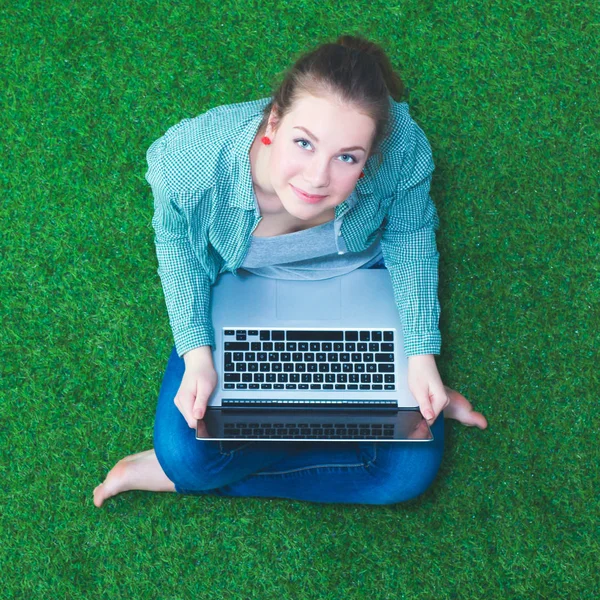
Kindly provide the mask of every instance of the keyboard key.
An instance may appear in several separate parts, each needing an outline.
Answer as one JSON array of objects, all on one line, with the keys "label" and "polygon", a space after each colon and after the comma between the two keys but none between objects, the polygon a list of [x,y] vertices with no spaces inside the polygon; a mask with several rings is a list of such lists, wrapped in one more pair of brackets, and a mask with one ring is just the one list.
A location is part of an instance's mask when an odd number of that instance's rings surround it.
[{"label": "keyboard key", "polygon": [[236,351],[245,351],[249,350],[249,343],[247,342],[225,342],[224,347],[225,350]]},{"label": "keyboard key", "polygon": [[287,331],[287,340],[290,341],[342,341],[344,332],[342,331],[332,331],[322,330],[318,331],[296,330]]}]

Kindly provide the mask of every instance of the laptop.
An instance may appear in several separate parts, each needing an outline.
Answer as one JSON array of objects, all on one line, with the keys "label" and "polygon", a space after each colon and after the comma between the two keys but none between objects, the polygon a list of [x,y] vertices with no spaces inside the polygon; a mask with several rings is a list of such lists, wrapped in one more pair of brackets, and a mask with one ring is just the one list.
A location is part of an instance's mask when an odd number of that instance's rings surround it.
[{"label": "laptop", "polygon": [[237,273],[222,273],[211,288],[212,319],[216,346],[212,357],[219,381],[209,400],[204,417],[197,422],[196,438],[205,440],[312,441],[344,442],[362,440],[381,442],[433,441],[433,435],[408,387],[407,378],[408,358],[404,355],[402,330],[389,273],[386,269],[357,269],[345,275],[321,280],[285,280],[262,277],[241,269]]}]

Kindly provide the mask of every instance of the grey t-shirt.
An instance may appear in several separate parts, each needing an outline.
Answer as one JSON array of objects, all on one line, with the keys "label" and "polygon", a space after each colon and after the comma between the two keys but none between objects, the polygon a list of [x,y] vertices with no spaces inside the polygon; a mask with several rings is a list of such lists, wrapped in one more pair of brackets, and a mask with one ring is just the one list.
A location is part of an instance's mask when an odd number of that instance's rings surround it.
[{"label": "grey t-shirt", "polygon": [[381,234],[376,238],[374,243],[364,251],[356,253],[350,252],[338,253],[336,244],[333,220],[314,227],[293,233],[270,237],[262,237],[252,236],[251,244],[241,268],[257,275],[278,279],[308,279],[313,280],[330,278],[348,273],[358,268],[368,268],[382,259],[382,255],[379,242]]}]

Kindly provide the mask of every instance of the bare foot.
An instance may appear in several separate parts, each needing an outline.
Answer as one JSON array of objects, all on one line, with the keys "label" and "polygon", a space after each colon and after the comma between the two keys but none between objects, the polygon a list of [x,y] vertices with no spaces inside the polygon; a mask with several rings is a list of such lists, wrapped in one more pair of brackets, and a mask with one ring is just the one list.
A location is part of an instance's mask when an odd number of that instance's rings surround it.
[{"label": "bare foot", "polygon": [[444,410],[444,417],[457,420],[467,426],[476,426],[484,430],[487,426],[487,421],[483,414],[478,412],[474,411],[470,402],[466,398],[456,391],[444,385],[450,402]]},{"label": "bare foot", "polygon": [[175,486],[166,476],[157,459],[154,449],[128,456],[118,462],[109,472],[104,482],[94,489],[94,504],[98,507],[102,506],[104,500],[124,491],[133,490],[162,491],[175,491]]}]

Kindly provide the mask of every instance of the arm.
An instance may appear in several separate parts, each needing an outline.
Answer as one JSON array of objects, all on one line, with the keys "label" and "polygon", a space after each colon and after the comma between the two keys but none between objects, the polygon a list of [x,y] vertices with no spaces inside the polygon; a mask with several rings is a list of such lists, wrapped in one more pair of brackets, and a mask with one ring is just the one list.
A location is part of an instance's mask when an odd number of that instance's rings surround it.
[{"label": "arm", "polygon": [[146,179],[151,185],[154,197],[154,213],[152,224],[155,231],[155,244],[158,263],[158,273],[161,280],[171,327],[178,356],[203,346],[215,347],[210,302],[210,279],[192,249],[188,234],[188,224],[184,213],[178,205],[175,195],[169,190],[165,176],[162,161],[162,152],[163,138],[152,144],[147,154],[149,168],[146,174]]},{"label": "arm", "polygon": [[440,225],[435,206],[429,195],[431,177],[434,167],[430,146],[422,130],[413,121],[402,161],[402,168],[394,198],[387,215],[387,220],[381,241],[382,254],[391,278],[396,302],[402,323],[406,356],[441,354],[441,335],[439,329],[440,307],[438,297],[438,264],[439,254],[436,247],[435,232]]}]

